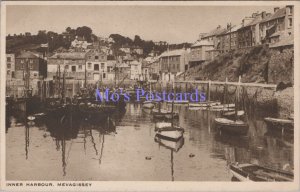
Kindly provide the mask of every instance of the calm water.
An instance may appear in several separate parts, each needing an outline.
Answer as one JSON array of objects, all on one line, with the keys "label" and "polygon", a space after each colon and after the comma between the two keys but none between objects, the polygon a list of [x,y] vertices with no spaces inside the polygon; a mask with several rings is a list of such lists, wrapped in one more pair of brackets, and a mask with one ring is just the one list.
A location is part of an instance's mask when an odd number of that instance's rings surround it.
[{"label": "calm water", "polygon": [[24,125],[25,116],[21,112],[10,117],[6,137],[6,180],[97,180],[128,181],[132,180],[145,181],[230,181],[232,177],[227,166],[229,162],[254,163],[280,168],[288,164],[293,168],[293,135],[283,135],[268,131],[262,119],[264,115],[262,114],[252,117],[250,121],[250,128],[247,136],[235,136],[218,132],[214,127],[213,119],[220,114],[216,112],[202,111],[192,111],[184,106],[176,106],[176,110],[180,112],[179,125],[185,129],[184,139],[176,143],[171,143],[155,140],[154,123],[148,111],[143,110],[139,104],[128,104],[125,112],[97,121],[91,121],[82,117],[69,117],[67,122],[62,123],[56,119],[48,117],[42,120]]}]

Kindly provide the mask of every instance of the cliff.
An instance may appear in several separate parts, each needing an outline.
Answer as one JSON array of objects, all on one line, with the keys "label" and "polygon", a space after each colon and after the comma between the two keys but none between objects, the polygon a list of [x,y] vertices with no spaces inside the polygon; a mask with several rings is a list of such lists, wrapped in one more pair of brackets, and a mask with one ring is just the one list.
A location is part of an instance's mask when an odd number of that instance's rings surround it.
[{"label": "cliff", "polygon": [[[185,74],[186,80],[209,80],[225,81],[226,77],[227,77],[229,81],[238,81],[238,78],[241,74],[242,82],[246,82],[269,83],[277,84],[281,82],[288,83],[293,83],[293,75],[294,57],[293,59],[294,50],[293,46],[287,46],[275,48],[269,48],[266,46],[258,46],[254,47],[245,49],[241,49],[233,51],[223,54],[211,61],[207,61],[200,66],[197,66],[188,70]],[[185,78],[181,74],[180,79]]]}]

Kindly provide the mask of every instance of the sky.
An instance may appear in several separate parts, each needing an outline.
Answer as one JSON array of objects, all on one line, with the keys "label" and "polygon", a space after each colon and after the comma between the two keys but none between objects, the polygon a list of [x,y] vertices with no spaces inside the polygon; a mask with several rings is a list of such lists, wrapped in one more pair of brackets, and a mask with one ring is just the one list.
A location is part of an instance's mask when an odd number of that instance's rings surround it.
[{"label": "sky", "polygon": [[98,5],[14,5],[8,5],[6,9],[6,34],[18,34],[28,32],[33,34],[37,34],[38,30],[42,30],[53,31],[59,33],[63,32],[67,27],[76,28],[82,26],[87,26],[91,28],[94,34],[98,36],[107,37],[111,34],[116,33],[132,38],[138,34],[143,40],[164,41],[171,43],[178,43],[187,42],[191,43],[196,41],[200,33],[208,32],[220,25],[226,27],[226,23],[239,24],[245,16],[251,16],[253,12],[262,11],[273,13],[273,6],[160,6],[154,5],[140,6],[124,5],[120,6]]}]

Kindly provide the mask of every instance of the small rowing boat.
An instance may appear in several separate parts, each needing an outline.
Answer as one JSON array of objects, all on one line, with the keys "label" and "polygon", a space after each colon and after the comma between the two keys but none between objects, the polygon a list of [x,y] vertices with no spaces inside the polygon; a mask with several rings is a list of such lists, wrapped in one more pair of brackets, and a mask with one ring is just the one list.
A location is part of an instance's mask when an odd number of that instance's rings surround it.
[{"label": "small rowing boat", "polygon": [[278,130],[281,130],[283,134],[284,131],[293,132],[294,128],[294,121],[290,119],[283,119],[267,117],[268,118],[264,118],[264,120],[266,123],[269,129],[270,128],[274,128]]},{"label": "small rowing boat", "polygon": [[166,122],[160,122],[155,124],[155,130],[157,134],[160,137],[164,139],[168,139],[172,141],[176,141],[183,137],[184,129],[180,127],[172,125],[172,123]]},{"label": "small rowing boat", "polygon": [[171,119],[173,118],[178,119],[179,117],[179,113],[174,112],[172,113],[173,112],[168,110],[162,109],[153,109],[152,112],[154,118],[161,119]]},{"label": "small rowing boat", "polygon": [[294,174],[291,172],[286,171],[282,170],[278,170],[271,168],[258,165],[250,164],[236,164],[238,165],[231,164],[229,167],[231,172],[235,178],[236,178],[240,181],[293,181],[294,179]]},{"label": "small rowing boat", "polygon": [[156,134],[154,140],[158,143],[166,148],[171,149],[173,151],[178,152],[182,147],[184,143],[184,139],[182,136],[178,141],[174,141],[164,138],[163,138],[158,134]]}]

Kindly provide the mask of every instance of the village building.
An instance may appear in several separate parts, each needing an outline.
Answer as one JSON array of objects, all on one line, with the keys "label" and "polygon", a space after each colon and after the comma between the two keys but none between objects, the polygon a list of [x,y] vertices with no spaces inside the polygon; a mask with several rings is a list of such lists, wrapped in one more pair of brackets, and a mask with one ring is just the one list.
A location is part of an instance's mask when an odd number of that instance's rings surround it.
[{"label": "village building", "polygon": [[[65,72],[65,77],[70,78],[77,79],[81,79],[81,80],[85,79],[85,71],[86,59],[85,57],[86,53],[82,52],[64,52],[62,53],[56,53],[52,56],[48,58],[48,70],[47,77],[48,79],[52,79],[56,78],[60,75],[61,78]],[[90,78],[92,77],[90,74]]]},{"label": "village building", "polygon": [[47,74],[47,66],[46,62],[42,57],[42,55],[39,55],[29,51],[22,51],[20,54],[15,57],[15,78],[18,79],[24,79],[27,73],[29,73],[29,78],[32,79],[37,79],[46,78]]},{"label": "village building", "polygon": [[136,53],[138,55],[143,55],[143,49],[137,46],[132,48],[132,53]]},{"label": "village building", "polygon": [[131,54],[131,50],[130,46],[125,45],[127,46],[123,46],[119,49],[122,51],[126,54]]},{"label": "village building", "polygon": [[10,79],[15,78],[15,54],[6,54],[6,73],[7,71],[6,76],[7,80],[12,80]]},{"label": "village building", "polygon": [[86,57],[86,65],[87,75],[88,79],[97,81],[100,80],[106,80],[107,78],[107,54],[104,52],[97,50],[91,50],[87,52]]},{"label": "village building", "polygon": [[214,49],[210,49],[206,51],[207,59],[207,60],[211,60],[215,58],[215,57],[219,55],[220,51],[220,39],[218,35],[224,32],[225,31],[227,31],[227,29],[222,28],[221,25],[218,25],[217,27],[208,33],[202,33],[199,35],[201,39],[202,40],[206,40],[211,43],[213,44]]},{"label": "village building", "polygon": [[228,24],[227,26],[227,30],[222,33],[218,35],[220,40],[220,53],[225,53],[230,51],[231,50],[236,50],[238,46],[238,37],[237,30],[241,28],[242,26],[241,24],[232,26],[230,25],[232,24]]},{"label": "village building", "polygon": [[181,74],[183,72],[188,69],[189,60],[188,57],[189,51],[185,49],[176,49],[178,50],[173,50],[164,52],[160,55],[159,59],[160,65],[160,75],[163,81],[173,81],[177,75]]},{"label": "village building", "polygon": [[87,50],[89,46],[92,46],[92,43],[88,43],[84,38],[78,37],[76,36],[75,40],[71,42],[71,48],[69,49],[74,49],[75,52],[83,52]]},{"label": "village building", "polygon": [[274,8],[274,12],[272,16],[261,22],[259,27],[260,31],[260,37],[262,42],[269,43],[274,43],[280,41],[280,40],[292,35],[293,33],[293,23],[294,7],[290,5],[286,5],[288,6],[282,8],[276,7]]},{"label": "village building", "polygon": [[142,63],[136,60],[131,61],[129,62],[130,70],[130,79],[135,80],[142,80]]},{"label": "village building", "polygon": [[197,65],[199,65],[206,61],[208,59],[207,56],[207,51],[215,49],[214,48],[213,42],[209,42],[208,40],[201,40],[196,42],[191,46],[191,50],[189,56],[189,67],[193,67]]}]

